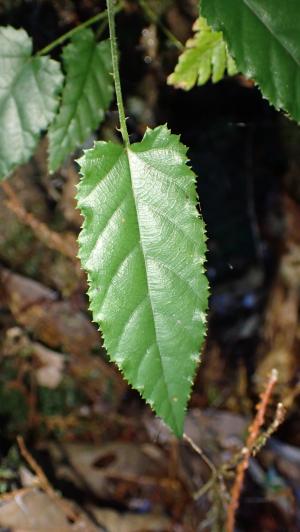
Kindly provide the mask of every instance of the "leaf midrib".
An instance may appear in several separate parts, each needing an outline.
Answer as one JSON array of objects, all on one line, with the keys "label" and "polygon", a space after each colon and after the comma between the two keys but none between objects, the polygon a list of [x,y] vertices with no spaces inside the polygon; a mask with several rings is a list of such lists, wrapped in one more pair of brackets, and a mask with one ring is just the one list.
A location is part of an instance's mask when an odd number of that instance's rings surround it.
[{"label": "leaf midrib", "polygon": [[169,399],[169,403],[171,407],[171,413],[173,420],[174,425],[179,429],[177,422],[176,415],[173,410],[172,399],[172,395],[170,392],[168,382],[166,375],[162,356],[159,344],[156,324],[155,317],[155,313],[148,281],[148,269],[147,264],[146,255],[143,244],[143,240],[141,236],[140,227],[141,227],[139,218],[138,203],[136,196],[134,184],[132,175],[133,177],[131,162],[131,156],[138,158],[138,154],[132,151],[130,147],[124,150],[127,158],[132,192],[137,221],[138,223],[138,230],[140,238],[140,247],[142,252],[146,275],[147,292],[150,304],[155,335],[155,339],[156,343],[159,353],[159,358],[161,366],[163,379],[165,387],[167,391]]},{"label": "leaf midrib", "polygon": [[300,67],[300,63],[297,57],[295,57],[292,51],[289,46],[288,46],[283,42],[282,42],[276,34],[271,26],[264,20],[262,18],[255,8],[256,7],[252,6],[249,0],[243,0],[243,1],[245,5],[249,10],[259,21],[271,34],[275,40],[283,48],[294,61],[298,67]]}]

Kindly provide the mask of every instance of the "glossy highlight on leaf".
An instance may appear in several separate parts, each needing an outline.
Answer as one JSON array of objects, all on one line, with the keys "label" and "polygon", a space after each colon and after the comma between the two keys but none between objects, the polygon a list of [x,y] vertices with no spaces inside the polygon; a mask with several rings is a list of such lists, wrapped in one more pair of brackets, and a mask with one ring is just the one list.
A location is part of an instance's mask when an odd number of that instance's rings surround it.
[{"label": "glossy highlight on leaf", "polygon": [[299,0],[201,0],[201,12],[207,19],[209,24],[216,30],[222,31],[229,45],[230,50],[236,61],[238,69],[246,76],[255,80],[259,86],[264,96],[278,109],[284,109],[292,117],[299,122],[300,118],[300,6]]},{"label": "glossy highlight on leaf", "polygon": [[195,84],[204,85],[210,78],[214,84],[219,81],[224,77],[226,69],[229,75],[233,75],[237,73],[235,64],[228,51],[227,46],[223,38],[222,32],[214,32],[207,24],[206,19],[201,17],[196,20],[193,28],[196,33],[194,37],[188,40],[184,51],[180,56],[174,72],[168,78],[168,84],[186,90],[190,90]]},{"label": "glossy highlight on leaf", "polygon": [[60,90],[63,79],[59,63],[47,57],[32,56],[32,40],[23,29],[16,29],[9,26],[0,28],[0,71],[1,75],[0,88],[0,180],[7,176],[16,166],[25,162],[30,158],[37,144],[41,131],[46,129],[54,116],[58,105],[58,100],[57,96]]},{"label": "glossy highlight on leaf", "polygon": [[152,130],[148,129],[141,142],[132,145],[127,149],[111,142],[99,142],[80,159],[82,177],[78,189],[78,205],[84,217],[84,223],[79,238],[79,254],[82,264],[88,275],[90,307],[94,320],[100,327],[109,356],[120,368],[131,385],[138,390],[159,416],[180,436],[183,430],[185,411],[205,334],[208,285],[204,269],[206,248],[204,224],[196,208],[195,176],[187,164],[186,147],[180,143],[179,137],[170,133],[165,125]]},{"label": "glossy highlight on leaf", "polygon": [[59,111],[49,130],[49,168],[51,172],[57,170],[67,156],[71,154],[101,123],[113,97],[113,79],[111,73],[111,58],[109,41],[96,42],[93,32],[89,29],[85,29],[76,34],[71,41],[63,50],[63,62],[66,73],[66,79]]}]

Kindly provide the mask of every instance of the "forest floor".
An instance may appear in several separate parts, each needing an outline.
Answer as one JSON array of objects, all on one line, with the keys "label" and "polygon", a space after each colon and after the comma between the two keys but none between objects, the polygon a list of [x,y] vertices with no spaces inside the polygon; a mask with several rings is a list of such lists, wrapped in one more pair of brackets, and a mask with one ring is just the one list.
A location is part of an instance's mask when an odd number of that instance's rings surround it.
[{"label": "forest floor", "polygon": [[[248,465],[242,491],[238,493],[237,530],[248,532],[297,532],[300,528],[300,422],[299,409],[300,277],[300,184],[299,130],[262,104],[255,88],[240,78],[213,88],[196,89],[186,96],[163,86],[166,75],[163,65],[173,61],[168,48],[158,47],[153,63],[147,70],[141,58],[146,54],[145,33],[130,44],[135,58],[124,82],[133,138],[143,134],[146,118],[150,125],[166,120],[191,148],[190,155],[194,168],[202,177],[198,187],[209,236],[208,274],[212,285],[208,336],[187,414],[184,439],[178,441],[126,383],[101,346],[101,338],[88,311],[85,276],[77,259],[77,236],[82,222],[74,198],[79,177],[77,167],[71,160],[52,176],[47,173],[47,138],[42,140],[35,156],[0,187],[0,530],[141,532],[153,531],[174,532],[223,531],[239,464]],[[65,9],[54,0],[44,4],[56,18],[64,17],[72,27],[80,16],[93,15],[96,2],[69,2]],[[166,22],[182,41],[188,34],[191,14],[179,8],[167,11]],[[121,48],[125,41],[124,28],[147,24],[133,6],[119,23]],[[2,23],[18,24],[24,8],[18,1],[13,11],[1,6]],[[115,137],[116,115],[111,111],[101,131],[102,138]],[[263,424],[257,431],[253,422],[258,402]],[[38,44],[49,37],[46,30],[39,37],[37,17],[35,24]],[[261,403],[260,393],[275,375],[270,395],[266,390]],[[27,6],[25,22],[34,18]],[[234,98],[240,110],[231,110]],[[188,110],[196,109],[192,119]],[[215,192],[218,179],[219,197]]]}]

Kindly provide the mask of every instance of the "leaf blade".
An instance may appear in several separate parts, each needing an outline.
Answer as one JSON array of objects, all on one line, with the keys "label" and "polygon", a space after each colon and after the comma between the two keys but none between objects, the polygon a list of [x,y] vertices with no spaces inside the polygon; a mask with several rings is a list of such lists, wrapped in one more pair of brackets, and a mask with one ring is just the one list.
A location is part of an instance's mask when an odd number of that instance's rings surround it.
[{"label": "leaf blade", "polygon": [[0,180],[7,176],[17,165],[24,163],[30,158],[37,144],[41,131],[46,129],[48,125],[54,117],[58,103],[57,97],[62,83],[62,76],[59,64],[48,57],[32,57],[32,42],[25,30],[17,30],[11,27],[0,27],[0,68],[1,72],[0,107]]},{"label": "leaf blade", "polygon": [[246,76],[255,80],[264,95],[276,109],[285,109],[295,120],[300,121],[300,44],[299,40],[300,22],[300,14],[299,3],[295,0],[288,0],[284,3],[277,0],[248,0],[223,2],[219,0],[201,0],[201,11],[208,21],[214,28],[223,32],[240,71]]},{"label": "leaf blade", "polygon": [[214,32],[207,24],[206,20],[202,17],[199,17],[192,28],[195,32],[195,36],[187,41],[185,50],[180,56],[174,71],[168,78],[168,84],[186,90],[190,90],[195,84],[204,85],[210,78],[214,84],[223,79],[226,69],[229,75],[233,75],[237,72],[234,67],[234,63],[228,52],[226,44],[223,39],[222,32]]},{"label": "leaf blade", "polygon": [[76,35],[63,51],[63,60],[66,72],[66,82],[63,90],[61,106],[57,115],[49,130],[49,168],[51,172],[56,171],[68,155],[73,152],[75,148],[86,140],[92,131],[96,129],[101,123],[113,97],[113,80],[110,74],[111,68],[111,59],[109,41],[96,42],[93,32],[86,28]]},{"label": "leaf blade", "polygon": [[[79,239],[81,261],[88,274],[90,299],[94,320],[100,325],[109,355],[118,365],[129,381],[179,436],[182,432],[185,409],[205,332],[205,313],[207,305],[208,290],[203,265],[206,248],[204,226],[197,214],[194,175],[186,164],[186,148],[164,126],[148,131],[141,142],[130,146],[128,152],[121,147],[110,143],[96,143],[95,148],[86,152],[81,164],[82,177],[78,192],[78,203],[85,220]],[[95,205],[103,208],[95,215]]]}]

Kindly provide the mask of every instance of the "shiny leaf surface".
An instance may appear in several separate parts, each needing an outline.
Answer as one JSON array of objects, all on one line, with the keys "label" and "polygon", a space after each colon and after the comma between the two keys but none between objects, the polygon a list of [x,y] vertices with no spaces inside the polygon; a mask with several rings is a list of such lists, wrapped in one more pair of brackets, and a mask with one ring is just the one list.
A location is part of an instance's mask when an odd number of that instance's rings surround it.
[{"label": "shiny leaf surface", "polygon": [[187,165],[186,148],[164,125],[153,130],[148,130],[140,143],[134,144],[127,149],[111,142],[96,142],[94,148],[87,151],[80,161],[82,177],[78,191],[78,205],[84,217],[84,223],[79,239],[81,261],[88,275],[90,306],[95,322],[100,326],[109,356],[120,368],[131,385],[136,388],[156,412],[178,435],[182,434],[185,411],[206,329],[205,313],[207,308],[208,288],[204,267],[206,247],[204,225],[196,208],[195,175]]}]

